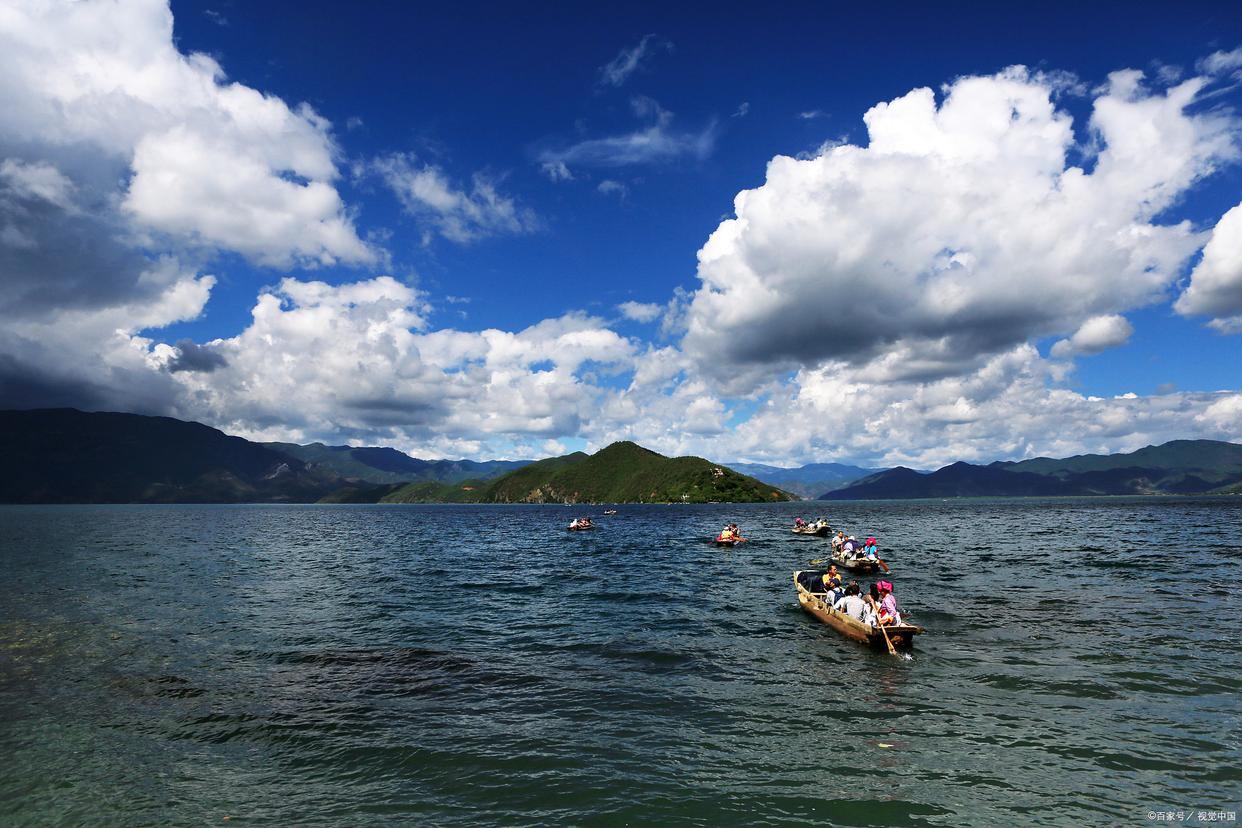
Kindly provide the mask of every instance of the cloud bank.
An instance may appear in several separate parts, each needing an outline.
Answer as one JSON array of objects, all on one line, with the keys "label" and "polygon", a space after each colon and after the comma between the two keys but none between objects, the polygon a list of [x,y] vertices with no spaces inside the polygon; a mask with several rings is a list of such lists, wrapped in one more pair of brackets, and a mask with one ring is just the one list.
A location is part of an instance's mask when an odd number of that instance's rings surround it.
[{"label": "cloud bank", "polygon": [[[576,308],[516,331],[433,328],[434,296],[378,270],[388,254],[361,238],[337,187],[342,156],[329,123],[312,110],[229,80],[214,59],[177,50],[166,3],[16,4],[0,15],[0,395],[12,402],[171,413],[258,438],[393,444],[423,456],[537,456],[579,437],[592,449],[626,437],[666,452],[780,463],[832,459],[931,466],[952,460],[1123,450],[1178,437],[1242,438],[1242,393],[1201,391],[1097,398],[1069,388],[1075,358],[1124,345],[1133,333],[1130,311],[1175,299],[1175,310],[1226,333],[1242,330],[1242,204],[1207,228],[1164,219],[1171,207],[1238,156],[1238,124],[1209,97],[1239,69],[1235,52],[1218,52],[1200,63],[1201,76],[1153,87],[1138,71],[1118,71],[1091,98],[1090,119],[1078,125],[1056,101],[1074,91],[1064,78],[1013,68],[992,76],[957,78],[940,92],[919,88],[866,112],[867,144],[836,143],[805,158],[774,157],[760,186],[743,191],[699,252],[695,288],[673,290],[667,303],[621,302],[610,320]],[[455,181],[439,168],[401,154],[355,162],[388,185],[424,230],[460,244],[535,230],[539,220],[492,177]],[[538,162],[553,180],[571,180],[578,170],[698,160],[712,152],[716,129],[679,130],[671,114],[647,97],[632,98],[637,129],[545,150]],[[160,332],[204,313],[218,280],[224,252],[275,272],[240,330],[206,343]],[[600,70],[605,86],[621,87],[661,43],[645,38]],[[655,342],[623,334],[641,325],[660,329]],[[620,182],[603,178],[599,190],[623,195]],[[343,280],[328,265],[366,269]]]},{"label": "cloud bank", "polygon": [[1055,106],[1056,82],[1017,66],[995,76],[960,78],[939,99],[926,87],[870,109],[864,117],[871,142],[865,147],[845,143],[805,160],[779,156],[769,163],[766,183],[735,198],[735,217],[722,222],[698,254],[701,285],[690,306],[685,347],[706,373],[726,377],[737,391],[752,389],[772,370],[816,366],[828,360],[868,368],[878,380],[933,379],[973,372],[987,359],[1033,339],[1076,330],[1094,317],[1109,317],[1160,300],[1203,240],[1189,223],[1163,224],[1156,218],[1201,179],[1237,155],[1235,122],[1226,115],[1189,111],[1207,81],[1197,77],[1163,92],[1147,91],[1138,72],[1117,72],[1095,100],[1087,129],[1096,150],[1090,171],[1069,161],[1077,147],[1070,116]]}]

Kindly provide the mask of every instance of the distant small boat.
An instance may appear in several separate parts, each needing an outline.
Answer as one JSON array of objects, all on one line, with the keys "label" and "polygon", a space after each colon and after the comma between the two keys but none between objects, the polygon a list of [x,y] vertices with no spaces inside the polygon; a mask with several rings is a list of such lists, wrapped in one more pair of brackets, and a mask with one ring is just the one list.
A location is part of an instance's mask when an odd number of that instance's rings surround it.
[{"label": "distant small boat", "polygon": [[722,539],[718,537],[713,541],[717,547],[735,547],[740,541],[732,539]]},{"label": "distant small boat", "polygon": [[799,602],[804,610],[845,637],[881,650],[887,649],[885,631],[894,648],[908,649],[913,646],[914,636],[925,632],[924,628],[909,623],[887,626],[882,630],[864,623],[846,614],[832,609],[826,602],[826,593],[816,593],[808,589],[804,582],[812,579],[799,577],[812,573],[801,571],[794,571],[793,578]]},{"label": "distant small boat", "polygon": [[609,510],[604,510],[603,514],[606,515],[613,515],[617,514],[617,510],[615,509],[607,509]]},{"label": "distant small boat", "polygon": [[794,526],[791,530],[794,534],[825,537],[831,532],[831,527],[826,523],[813,523],[800,526]]},{"label": "distant small boat", "polygon": [[840,552],[833,552],[830,559],[839,566],[851,572],[859,574],[867,574],[875,572],[879,570],[879,562],[873,559],[848,557]]},{"label": "distant small boat", "polygon": [[568,531],[579,531],[592,530],[596,528],[593,523],[588,523],[582,524],[572,523],[566,527]]}]

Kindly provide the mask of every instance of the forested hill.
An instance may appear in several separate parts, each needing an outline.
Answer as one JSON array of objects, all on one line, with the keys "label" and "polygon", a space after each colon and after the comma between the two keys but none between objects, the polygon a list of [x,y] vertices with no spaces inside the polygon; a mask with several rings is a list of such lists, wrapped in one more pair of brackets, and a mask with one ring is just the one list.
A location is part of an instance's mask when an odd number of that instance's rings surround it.
[{"label": "forested hill", "polygon": [[401,502],[405,500],[451,499],[472,502],[517,503],[597,502],[602,503],[642,502],[770,502],[796,499],[784,491],[701,458],[693,457],[669,458],[627,441],[615,443],[590,456],[580,452],[536,462],[468,491],[459,487],[456,492],[429,492],[427,488],[414,486],[384,495],[384,502]]},{"label": "forested hill", "polygon": [[958,462],[926,475],[900,467],[863,478],[844,488],[822,494],[821,499],[834,500],[961,497],[982,496],[1069,496],[1159,494],[1242,494],[1242,445],[1211,440],[1179,440],[1126,453],[1107,455],[1081,455],[1063,459],[1039,458],[1017,462],[997,462],[984,466]]}]

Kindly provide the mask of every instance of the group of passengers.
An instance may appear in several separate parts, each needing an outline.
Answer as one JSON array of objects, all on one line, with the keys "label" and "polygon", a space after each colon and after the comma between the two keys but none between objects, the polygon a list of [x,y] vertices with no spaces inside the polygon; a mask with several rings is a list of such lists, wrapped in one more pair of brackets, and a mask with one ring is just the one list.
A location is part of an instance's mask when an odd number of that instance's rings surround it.
[{"label": "group of passengers", "polygon": [[741,535],[737,523],[728,523],[724,527],[716,538],[717,542],[740,542],[746,540]]},{"label": "group of passengers", "polygon": [[569,526],[570,530],[587,529],[594,528],[594,524],[589,517],[579,517],[572,520]]},{"label": "group of passengers", "polygon": [[853,535],[847,535],[842,531],[838,531],[831,541],[832,550],[835,556],[848,560],[862,559],[877,560],[878,554],[875,537],[868,537],[864,543],[860,543]]},{"label": "group of passengers", "polygon": [[892,582],[881,580],[871,584],[868,592],[864,594],[857,581],[852,581],[846,586],[834,563],[822,577],[824,589],[827,595],[827,603],[835,610],[870,626],[888,626],[902,624],[901,615],[894,596]]}]

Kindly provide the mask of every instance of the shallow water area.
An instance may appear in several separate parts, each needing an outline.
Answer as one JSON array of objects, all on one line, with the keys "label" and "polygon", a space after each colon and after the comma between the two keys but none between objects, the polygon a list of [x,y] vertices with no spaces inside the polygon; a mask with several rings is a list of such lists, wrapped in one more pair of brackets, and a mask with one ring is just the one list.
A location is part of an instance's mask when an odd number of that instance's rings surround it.
[{"label": "shallow water area", "polygon": [[[0,507],[0,747],[0,819],[6,824],[198,825],[223,821],[278,825],[677,824],[846,825],[1149,824],[1149,812],[1239,810],[1242,774],[1242,636],[1236,625],[1242,570],[1242,499],[1110,498],[617,507],[507,506],[118,506]],[[876,535],[904,610],[927,629],[909,659],[895,659],[847,641],[799,610],[789,574],[827,556],[827,540],[790,534],[793,518],[822,516],[849,531]],[[731,550],[707,542],[730,519],[752,540]],[[571,517],[591,514],[597,531],[566,532]]]}]

